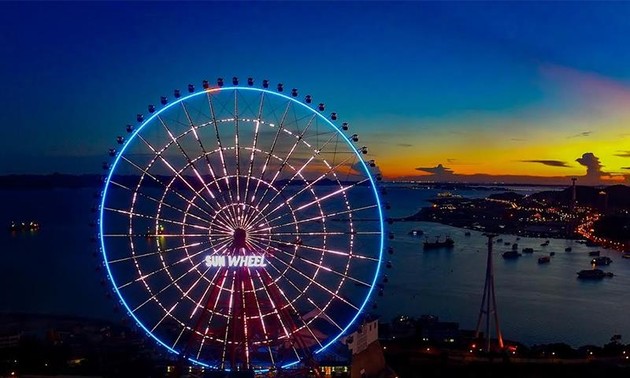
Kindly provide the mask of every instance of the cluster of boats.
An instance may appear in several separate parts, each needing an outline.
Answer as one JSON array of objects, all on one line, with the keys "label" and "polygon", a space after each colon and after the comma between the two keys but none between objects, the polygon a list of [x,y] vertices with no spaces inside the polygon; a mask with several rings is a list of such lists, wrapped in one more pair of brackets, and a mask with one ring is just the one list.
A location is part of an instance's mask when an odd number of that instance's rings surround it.
[{"label": "cluster of boats", "polygon": [[[578,278],[583,279],[600,279],[606,277],[613,277],[613,273],[604,271],[598,268],[600,266],[608,266],[613,260],[607,256],[600,256],[600,250],[588,252],[589,256],[593,257],[591,261],[592,269],[585,269],[577,272]],[[444,248],[449,249],[454,246],[454,240],[447,235],[443,240],[438,236],[431,242],[427,237],[423,245],[424,250]],[[511,250],[502,253],[503,259],[515,259],[523,255],[522,253],[530,254],[534,252],[533,248],[527,247],[523,248],[521,253],[518,249],[518,244],[505,242],[505,245],[512,245]],[[551,257],[555,255],[555,252],[550,252],[546,255],[538,257],[538,264],[545,264],[551,262]],[[425,234],[420,230],[411,230],[408,235],[415,236],[421,236]],[[630,258],[630,252],[624,252],[622,255],[623,258]],[[541,244],[541,248],[550,245],[548,240]],[[573,248],[567,247],[564,252],[571,252]],[[497,239],[497,243],[503,242],[502,239]]]},{"label": "cluster of boats", "polygon": [[[600,250],[596,251],[590,251],[589,256],[593,257],[591,261],[592,269],[586,269],[578,272],[578,278],[593,279],[607,277],[612,277],[613,273],[609,272],[605,272],[597,268],[599,266],[608,266],[613,260],[607,256],[600,256]],[[505,259],[515,259],[523,255],[518,250],[518,245],[514,243],[511,250],[502,253],[502,257]],[[538,258],[538,264],[545,264],[551,262],[551,257],[555,255],[555,252],[550,252],[549,254]],[[533,248],[526,247],[522,249],[522,253],[530,254],[534,252]],[[624,253],[623,258],[630,258],[630,253]],[[569,252],[573,251],[571,247],[565,248],[565,252]],[[540,245],[544,247],[550,243],[546,241]]]},{"label": "cluster of boats", "polygon": [[12,221],[10,225],[9,226],[9,231],[11,232],[28,231],[35,231],[39,230],[40,226],[38,222],[34,221],[26,222],[18,222]]},{"label": "cluster of boats", "polygon": [[445,248],[449,249],[454,247],[454,240],[448,236],[447,236],[442,240],[438,237],[436,237],[435,241],[429,241],[427,238],[423,244],[424,251],[425,250],[436,249],[441,248]]}]

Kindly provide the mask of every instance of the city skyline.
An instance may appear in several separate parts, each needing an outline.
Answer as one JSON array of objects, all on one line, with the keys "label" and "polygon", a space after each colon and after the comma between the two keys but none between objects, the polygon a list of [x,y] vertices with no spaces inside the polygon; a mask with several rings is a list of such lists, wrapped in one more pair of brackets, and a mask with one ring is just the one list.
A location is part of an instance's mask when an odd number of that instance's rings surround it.
[{"label": "city skyline", "polygon": [[191,82],[200,88],[202,80],[239,76],[285,83],[324,102],[359,134],[387,180],[415,180],[565,184],[577,176],[579,185],[630,183],[630,110],[630,54],[624,48],[630,40],[630,4],[585,2],[541,3],[463,3],[403,2],[399,3],[223,2],[174,4],[168,3],[2,3],[2,79],[7,88],[0,96],[5,108],[0,119],[5,131],[0,154],[0,174],[97,173],[119,134],[150,103]]}]

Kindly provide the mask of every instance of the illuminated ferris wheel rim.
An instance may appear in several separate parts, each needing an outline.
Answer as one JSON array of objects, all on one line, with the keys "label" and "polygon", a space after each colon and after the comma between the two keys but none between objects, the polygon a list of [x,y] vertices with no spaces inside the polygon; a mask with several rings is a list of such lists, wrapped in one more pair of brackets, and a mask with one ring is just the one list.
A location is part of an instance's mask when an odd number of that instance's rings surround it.
[{"label": "illuminated ferris wheel rim", "polygon": [[[231,91],[235,92],[242,91],[258,92],[267,95],[278,96],[311,112],[333,129],[337,134],[341,136],[347,145],[352,147],[352,150],[366,175],[375,199],[378,213],[378,219],[380,231],[378,253],[378,262],[382,261],[384,245],[384,225],[381,204],[375,181],[360,153],[347,136],[332,122],[322,114],[309,106],[289,96],[266,89],[236,86],[226,86],[228,87],[210,88],[184,96],[178,98],[174,101],[166,104],[145,120],[133,131],[116,156],[106,177],[100,203],[99,222],[100,247],[102,252],[108,277],[111,281],[115,292],[128,313],[142,329],[156,341],[173,353],[180,354],[180,352],[164,342],[145,326],[144,322],[136,316],[121,292],[108,262],[108,255],[104,237],[104,210],[106,206],[106,199],[114,173],[121,160],[121,158],[131,143],[146,126],[152,122],[161,114],[181,103],[198,96],[214,94]],[[342,331],[313,353],[317,354],[323,351],[345,334],[363,312],[368,301],[372,295],[380,274],[380,263],[377,263],[368,293],[355,314]],[[188,357],[193,362],[210,367],[207,363]],[[296,361],[285,366],[290,366],[300,362]],[[228,176],[238,179],[236,174]],[[195,127],[200,127],[200,125],[193,125],[190,130]],[[217,150],[222,149],[218,146]]]}]

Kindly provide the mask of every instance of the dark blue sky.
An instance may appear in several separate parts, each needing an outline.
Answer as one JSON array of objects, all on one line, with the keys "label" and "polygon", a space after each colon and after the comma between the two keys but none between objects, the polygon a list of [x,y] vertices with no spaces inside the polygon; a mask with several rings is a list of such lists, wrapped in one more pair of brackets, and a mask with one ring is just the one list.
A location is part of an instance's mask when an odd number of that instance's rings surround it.
[{"label": "dark blue sky", "polygon": [[[396,175],[407,176],[417,168],[447,164],[459,173],[507,174],[520,169],[499,161],[501,169],[489,167],[475,157],[481,153],[466,151],[473,163],[457,165],[459,144],[475,145],[479,139],[503,133],[507,124],[517,124],[531,133],[514,137],[537,145],[550,129],[558,131],[557,139],[580,133],[606,135],[592,142],[593,146],[613,141],[623,144],[617,150],[609,146],[591,149],[599,158],[611,157],[602,163],[611,173],[626,174],[630,161],[611,159],[630,150],[630,141],[614,135],[630,114],[623,107],[630,81],[630,2],[400,2],[65,2],[4,2],[0,4],[0,62],[3,140],[0,150],[0,173],[97,172],[108,148],[136,114],[176,88],[222,76],[256,77],[295,86],[332,106],[359,128],[367,142],[380,142],[373,154]],[[557,155],[528,148],[518,152],[520,161],[572,160],[588,152],[583,145]],[[600,118],[584,123],[584,104],[596,103]],[[433,137],[447,151],[419,153]],[[445,146],[447,138],[469,132],[465,138]],[[602,114],[620,122],[602,121]],[[539,171],[551,177],[555,172]],[[439,135],[447,128],[450,135]]]}]

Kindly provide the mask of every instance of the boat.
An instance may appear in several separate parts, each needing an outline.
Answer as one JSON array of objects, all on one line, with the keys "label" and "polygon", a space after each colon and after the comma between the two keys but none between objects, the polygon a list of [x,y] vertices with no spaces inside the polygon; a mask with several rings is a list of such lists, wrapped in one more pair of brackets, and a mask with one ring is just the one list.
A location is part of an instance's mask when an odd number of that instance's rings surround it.
[{"label": "boat", "polygon": [[517,243],[513,243],[512,246],[512,250],[516,250],[518,249],[518,245]]},{"label": "boat", "polygon": [[420,236],[424,234],[423,230],[419,229],[413,229],[407,233],[409,234],[407,235],[416,236]]},{"label": "boat", "polygon": [[621,256],[623,258],[630,258],[630,252],[623,252]]},{"label": "boat", "polygon": [[440,241],[438,236],[434,242],[431,242],[427,240],[426,239],[423,245],[423,246],[425,250],[429,249],[446,248],[451,248],[455,245],[453,239],[447,236],[443,241]]},{"label": "boat", "polygon": [[471,236],[471,232],[470,231],[466,231],[464,235],[467,236]]},{"label": "boat", "polygon": [[[147,230],[145,234],[145,238],[150,239],[156,236],[155,229],[156,228],[151,227],[147,227]],[[158,224],[157,231],[157,235],[163,235],[165,231],[164,227],[162,224]]]},{"label": "boat", "polygon": [[599,256],[601,257],[597,257],[591,260],[591,264],[598,266],[604,265],[608,265],[613,261],[607,256]]},{"label": "boat", "polygon": [[572,251],[572,247],[566,247],[565,250],[565,252],[571,252]]},{"label": "boat", "polygon": [[513,259],[517,258],[521,256],[521,253],[517,252],[518,251],[510,250],[512,251],[507,251],[502,254],[502,257],[505,259]]},{"label": "boat", "polygon": [[598,250],[594,251],[589,251],[588,255],[591,256],[600,256],[600,251]]},{"label": "boat", "polygon": [[576,273],[578,274],[578,278],[585,279],[601,279],[605,277],[613,277],[613,273],[611,272],[604,272],[603,270],[599,269],[585,269],[587,270],[582,270]]},{"label": "boat", "polygon": [[555,254],[555,252],[551,252],[550,251],[549,256],[554,256]]},{"label": "boat", "polygon": [[549,263],[551,259],[550,260],[550,256],[543,256],[538,258],[538,263],[540,264]]},{"label": "boat", "polygon": [[522,252],[525,253],[532,253],[534,252],[533,248],[528,247],[524,247],[526,248],[523,248]]},{"label": "boat", "polygon": [[548,246],[549,244],[549,240],[546,240],[545,242],[540,245],[542,246]]}]

